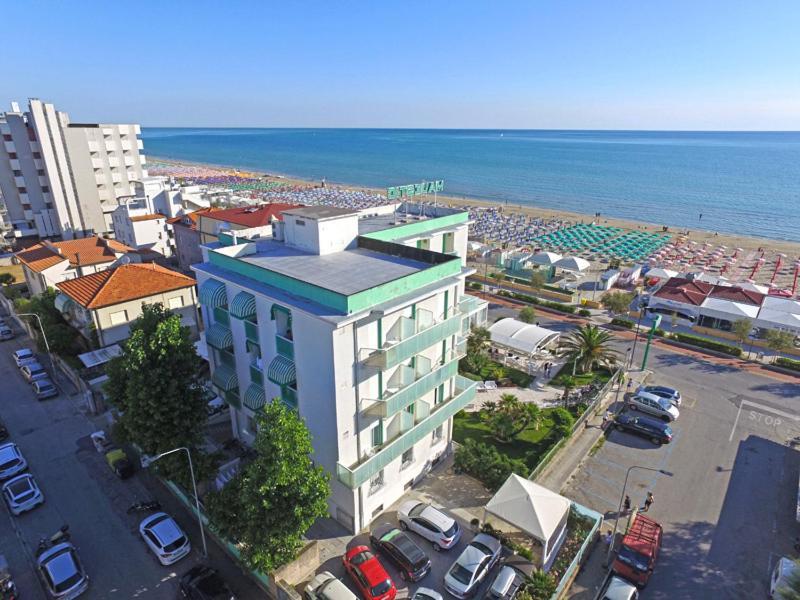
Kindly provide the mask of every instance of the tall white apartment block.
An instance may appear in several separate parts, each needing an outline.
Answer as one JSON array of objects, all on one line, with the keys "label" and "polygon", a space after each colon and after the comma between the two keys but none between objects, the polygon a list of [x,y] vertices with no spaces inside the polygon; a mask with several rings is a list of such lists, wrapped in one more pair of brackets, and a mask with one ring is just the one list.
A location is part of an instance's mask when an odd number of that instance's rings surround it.
[{"label": "tall white apartment block", "polygon": [[475,383],[458,375],[458,365],[470,326],[486,320],[486,303],[464,293],[464,279],[471,271],[465,267],[468,213],[452,209],[402,205],[381,215],[328,207],[300,207],[283,211],[283,222],[274,222],[271,237],[240,230],[220,234],[219,241],[202,245],[204,262],[192,267],[197,276],[214,387],[230,405],[233,434],[246,443],[253,441],[255,416],[268,400],[278,398],[299,412],[312,434],[315,461],[332,475],[329,513],[352,531],[360,530],[399,497],[451,448],[452,416],[474,399]]},{"label": "tall white apartment block", "polygon": [[56,110],[52,104],[31,98],[27,112],[22,112],[17,103],[12,103],[11,111],[0,114],[0,186],[7,215],[14,237],[59,237],[67,239],[111,231],[111,212],[117,207],[116,198],[134,193],[132,184],[147,175],[138,125],[94,124],[71,123],[67,114]]}]

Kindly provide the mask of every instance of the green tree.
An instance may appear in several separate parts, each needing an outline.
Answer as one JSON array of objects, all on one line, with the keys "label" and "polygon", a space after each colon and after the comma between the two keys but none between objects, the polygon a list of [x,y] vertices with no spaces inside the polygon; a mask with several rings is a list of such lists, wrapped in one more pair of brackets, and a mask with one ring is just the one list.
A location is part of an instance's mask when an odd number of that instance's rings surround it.
[{"label": "green tree", "polygon": [[781,600],[800,600],[800,561],[795,560],[795,567],[787,579],[785,585],[779,588],[778,589],[778,598]]},{"label": "green tree", "polygon": [[509,443],[527,428],[533,424],[537,429],[541,419],[541,411],[532,403],[523,403],[514,394],[503,394],[498,403],[490,402],[485,404],[482,415],[494,438],[501,443]]},{"label": "green tree", "polygon": [[[129,338],[123,345],[123,353],[109,362],[106,372],[109,378],[105,390],[109,400],[121,413],[117,429],[125,438],[138,444],[146,454],[152,455],[182,446],[192,449],[194,454],[200,442],[207,414],[201,378],[202,360],[197,354],[188,328],[182,325],[180,316],[172,313],[159,304],[144,305],[142,316],[131,324]],[[156,463],[162,474],[183,483],[186,477],[185,459],[176,454]]]},{"label": "green tree", "polygon": [[573,331],[559,341],[557,353],[560,357],[566,358],[568,362],[573,362],[579,373],[586,373],[598,367],[604,367],[609,368],[617,362],[619,352],[611,347],[612,337],[610,333],[600,329],[596,325],[586,324]]},{"label": "green tree", "polygon": [[465,357],[461,361],[460,367],[464,371],[478,375],[489,362],[488,350],[490,339],[489,331],[485,328],[481,327],[476,327],[471,330],[467,340]]},{"label": "green tree", "polygon": [[561,382],[563,386],[563,390],[562,400],[564,403],[565,408],[568,403],[568,399],[571,391],[575,388],[576,384],[576,378],[568,375],[561,378]]},{"label": "green tree", "polygon": [[533,308],[528,305],[520,310],[517,318],[521,321],[530,324],[535,322],[536,314]]},{"label": "green tree", "polygon": [[793,332],[771,329],[766,331],[766,346],[776,353],[775,359],[779,353],[785,352],[793,348],[796,336]]},{"label": "green tree", "polygon": [[732,323],[731,332],[742,347],[743,347],[744,343],[748,341],[752,327],[752,321],[746,318],[735,321]]},{"label": "green tree", "polygon": [[630,306],[634,299],[634,293],[619,291],[605,293],[601,300],[601,304],[610,312],[615,315],[623,314],[629,311]]},{"label": "green tree", "polygon": [[[55,307],[55,299],[58,294],[53,288],[48,288],[45,292],[30,299],[18,298],[15,302],[15,308],[18,313],[33,313],[39,316],[41,324],[46,336],[51,352],[63,357],[73,356],[87,349],[87,345],[79,333],[67,323],[62,315]],[[31,323],[37,342],[37,348],[42,352],[46,351],[46,347],[39,331],[38,323]],[[30,319],[30,317],[20,317],[24,319]]]},{"label": "green tree", "polygon": [[205,500],[211,519],[222,536],[230,540],[236,540],[244,561],[249,567],[268,573],[293,560],[303,545],[302,537],[317,518],[327,515],[327,499],[330,494],[328,477],[322,468],[314,465],[311,456],[313,449],[309,432],[299,415],[276,399],[257,414],[257,433],[253,447],[256,456],[221,491],[210,493]]},{"label": "green tree", "polygon": [[9,273],[0,273],[0,285],[7,286],[15,283],[15,278],[13,274]]},{"label": "green tree", "polygon": [[542,288],[543,286],[547,284],[547,275],[543,270],[539,269],[534,269],[530,277],[530,285],[532,288],[537,290]]},{"label": "green tree", "polygon": [[556,408],[549,414],[554,424],[553,430],[560,437],[568,437],[571,433],[575,420],[572,414],[564,408]]}]

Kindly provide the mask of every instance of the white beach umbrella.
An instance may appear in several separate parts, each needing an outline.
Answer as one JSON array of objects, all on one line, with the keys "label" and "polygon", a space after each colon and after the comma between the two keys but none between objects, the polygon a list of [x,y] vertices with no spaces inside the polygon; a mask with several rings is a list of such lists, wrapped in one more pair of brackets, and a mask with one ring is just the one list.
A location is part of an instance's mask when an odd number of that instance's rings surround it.
[{"label": "white beach umbrella", "polygon": [[678,275],[679,272],[663,268],[655,268],[650,270],[646,273],[646,277],[650,278],[653,277],[661,279],[669,279]]}]

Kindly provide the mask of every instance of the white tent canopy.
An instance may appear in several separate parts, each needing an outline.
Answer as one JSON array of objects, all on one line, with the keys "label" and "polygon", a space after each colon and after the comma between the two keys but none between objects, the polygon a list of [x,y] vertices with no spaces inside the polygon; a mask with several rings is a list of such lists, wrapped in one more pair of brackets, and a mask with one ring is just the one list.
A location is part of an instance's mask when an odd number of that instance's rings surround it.
[{"label": "white tent canopy", "polygon": [[667,269],[661,268],[654,268],[647,271],[644,277],[651,278],[656,278],[666,280],[677,276],[678,272]]},{"label": "white tent canopy", "polygon": [[794,300],[789,298],[785,298],[774,296],[766,296],[762,302],[762,308],[793,314],[800,315],[800,301]]},{"label": "white tent canopy", "polygon": [[748,281],[742,282],[736,282],[735,286],[748,291],[753,291],[764,294],[767,294],[769,290],[768,286],[756,284]]},{"label": "white tent canopy", "polygon": [[711,317],[730,321],[734,321],[745,318],[749,319],[753,319],[759,314],[759,307],[753,305],[736,302],[722,298],[708,297],[703,302],[700,307],[700,314]]},{"label": "white tent canopy", "polygon": [[506,318],[498,321],[489,327],[490,338],[492,343],[523,354],[532,355],[558,338],[558,332],[527,323],[511,318]]},{"label": "white tent canopy", "polygon": [[535,254],[531,259],[531,262],[538,265],[549,266],[553,265],[562,259],[562,255],[552,252],[548,252],[546,251]]},{"label": "white tent canopy", "polygon": [[578,257],[564,257],[556,262],[555,266],[564,270],[578,272],[582,272],[590,267],[590,263],[585,259]]}]

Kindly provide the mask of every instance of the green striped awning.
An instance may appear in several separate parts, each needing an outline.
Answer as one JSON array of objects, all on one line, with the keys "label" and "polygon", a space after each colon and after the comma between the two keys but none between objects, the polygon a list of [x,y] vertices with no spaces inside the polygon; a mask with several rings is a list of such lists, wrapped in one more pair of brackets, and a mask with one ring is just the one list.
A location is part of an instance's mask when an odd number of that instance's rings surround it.
[{"label": "green striped awning", "polygon": [[254,411],[256,411],[264,407],[266,403],[266,394],[264,388],[260,385],[253,383],[251,383],[245,392],[243,400],[244,405]]},{"label": "green striped awning", "polygon": [[238,389],[238,377],[234,368],[222,364],[215,367],[212,377],[212,381],[215,386],[226,392]]},{"label": "green striped awning", "polygon": [[67,313],[72,305],[74,305],[74,301],[70,297],[63,293],[59,293],[55,298],[54,303],[56,309],[63,314]]},{"label": "green striped awning", "polygon": [[206,331],[205,335],[207,344],[219,350],[227,350],[233,348],[233,337],[230,329],[219,323],[213,323]]},{"label": "green striped awning", "polygon": [[269,365],[267,375],[269,380],[279,385],[287,385],[296,381],[296,376],[295,363],[291,360],[282,356],[276,356]]},{"label": "green striped awning", "polygon": [[214,308],[215,307],[225,306],[227,303],[227,295],[224,283],[214,279],[207,279],[200,287],[199,294],[199,298],[201,305]]},{"label": "green striped awning", "polygon": [[256,302],[255,298],[252,294],[245,292],[239,292],[233,299],[230,305],[229,310],[230,314],[235,317],[241,319],[250,319],[256,315]]}]

